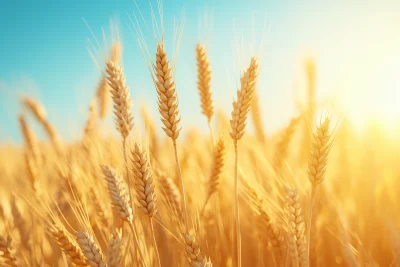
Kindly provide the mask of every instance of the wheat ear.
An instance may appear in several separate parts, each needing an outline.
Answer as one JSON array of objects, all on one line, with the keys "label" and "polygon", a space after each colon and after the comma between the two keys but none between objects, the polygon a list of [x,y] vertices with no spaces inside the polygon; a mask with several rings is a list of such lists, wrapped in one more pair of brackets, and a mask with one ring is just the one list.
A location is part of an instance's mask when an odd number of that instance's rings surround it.
[{"label": "wheat ear", "polygon": [[133,213],[132,208],[130,204],[130,199],[129,195],[127,191],[127,187],[121,176],[119,176],[113,168],[109,166],[102,166],[102,168],[107,185],[113,208],[117,213],[121,219],[129,223],[133,221]]},{"label": "wheat ear", "polygon": [[55,223],[50,230],[50,232],[52,236],[58,244],[62,250],[67,256],[71,263],[72,263],[76,266],[83,267],[89,266],[86,263],[85,257],[81,249],[76,242],[66,230],[61,226]]},{"label": "wheat ear", "polygon": [[[99,115],[101,119],[104,119],[107,115],[109,111],[109,107],[110,101],[109,94],[110,94],[108,82],[106,77],[102,76],[102,77],[99,84],[97,88],[97,93],[96,93],[99,104]],[[109,56],[110,60],[116,63],[118,65],[121,59],[122,50],[122,46],[121,42],[115,42],[112,46],[110,55]]]},{"label": "wheat ear", "polygon": [[288,221],[289,229],[291,235],[290,237],[294,242],[296,254],[298,258],[298,263],[300,267],[307,267],[307,249],[305,231],[305,224],[301,208],[299,201],[299,198],[297,190],[294,190],[289,187],[286,187],[287,194],[286,197],[288,217]]},{"label": "wheat ear", "polygon": [[31,186],[37,196],[40,194],[40,187],[38,181],[38,170],[40,159],[40,154],[39,150],[36,136],[27,124],[25,118],[20,114],[19,119],[20,126],[24,137],[25,142],[27,146],[27,150],[24,154],[24,156],[28,172],[29,177],[31,182]]},{"label": "wheat ear", "polygon": [[34,158],[35,162],[39,164],[40,160],[40,152],[38,143],[37,138],[35,134],[31,128],[30,128],[25,119],[24,116],[20,115],[19,117],[19,121],[22,134],[23,134],[24,140],[28,148],[28,149]]},{"label": "wheat ear", "polygon": [[180,118],[178,106],[178,99],[176,89],[175,82],[172,76],[172,67],[171,67],[167,57],[167,53],[165,52],[163,43],[159,43],[157,46],[156,61],[153,65],[154,70],[155,74],[158,99],[158,103],[159,111],[161,116],[161,120],[164,125],[163,129],[166,134],[174,141],[178,138],[180,131],[179,124]]},{"label": "wheat ear", "polygon": [[181,191],[183,212],[186,232],[189,232],[189,227],[185,191],[177,150],[177,146],[176,141],[179,135],[181,129],[179,127],[180,118],[178,106],[178,98],[176,90],[175,82],[172,76],[172,68],[168,60],[163,41],[157,44],[156,59],[155,63],[153,63],[154,74],[154,78],[157,90],[159,111],[161,116],[161,120],[164,126],[162,128],[167,135],[171,138],[173,142],[175,159],[177,166],[179,176]]},{"label": "wheat ear", "polygon": [[18,267],[17,259],[16,259],[13,248],[12,247],[12,241],[11,237],[3,238],[5,237],[0,236],[0,252],[2,252],[2,254],[0,257],[2,257],[5,261],[6,266],[14,267]]},{"label": "wheat ear", "polygon": [[125,82],[126,80],[122,67],[117,63],[110,60],[106,64],[106,71],[108,75],[107,77],[108,83],[111,88],[110,92],[112,96],[116,127],[119,132],[124,140],[126,139],[133,127],[133,118],[131,113],[132,101],[130,97],[129,89]]},{"label": "wheat ear", "polygon": [[77,243],[78,243],[85,257],[86,261],[86,262],[89,266],[96,267],[103,267],[107,266],[104,260],[104,257],[98,245],[94,240],[93,236],[90,233],[86,232],[77,232],[76,235],[77,239]]},{"label": "wheat ear", "polygon": [[202,113],[207,117],[208,126],[209,128],[212,140],[213,140],[213,135],[211,125],[211,120],[214,113],[214,108],[212,99],[212,95],[210,87],[212,73],[206,49],[204,45],[198,44],[196,47],[197,74],[197,86],[200,97]]},{"label": "wheat ear", "polygon": [[121,267],[122,265],[122,257],[121,252],[122,254],[122,229],[113,229],[113,232],[108,244],[107,255],[107,259],[108,267]]},{"label": "wheat ear", "polygon": [[202,217],[203,214],[206,206],[209,200],[214,193],[218,191],[220,182],[220,176],[224,166],[225,148],[224,138],[221,136],[218,141],[217,146],[216,144],[214,155],[212,172],[209,180],[208,187],[208,191],[206,199],[202,209],[200,217]]},{"label": "wheat ear", "polygon": [[253,57],[251,60],[250,65],[241,78],[241,88],[237,92],[237,100],[233,102],[233,107],[231,123],[231,130],[230,134],[232,138],[234,143],[235,153],[235,174],[234,179],[235,213],[237,245],[238,257],[238,266],[241,267],[241,244],[240,221],[239,207],[238,190],[238,153],[237,144],[244,134],[245,130],[246,121],[250,106],[258,75],[258,63],[257,59]]},{"label": "wheat ear", "polygon": [[154,188],[153,177],[151,166],[146,152],[142,150],[139,144],[135,143],[132,152],[132,156],[133,174],[135,181],[135,186],[137,197],[139,203],[139,207],[144,213],[148,215],[150,223],[152,236],[158,262],[158,266],[161,266],[160,258],[154,232],[153,221],[153,217],[157,211],[157,199]]},{"label": "wheat ear", "polygon": [[35,160],[35,159],[31,153],[27,151],[24,156],[26,165],[27,166],[28,176],[30,180],[31,184],[31,186],[37,197],[38,196],[41,194],[41,190],[39,182],[39,171],[37,163]]},{"label": "wheat ear", "polygon": [[57,153],[60,153],[61,150],[60,145],[59,138],[57,133],[53,126],[51,125],[47,118],[47,115],[44,107],[38,102],[32,99],[32,98],[27,97],[23,99],[23,103],[32,113],[41,124],[42,126],[45,130],[51,141],[53,146]]},{"label": "wheat ear", "polygon": [[212,267],[212,263],[208,261],[201,251],[199,245],[191,234],[187,233],[184,234],[185,247],[186,253],[191,266],[196,267]]},{"label": "wheat ear", "polygon": [[312,186],[310,204],[310,210],[308,219],[307,234],[307,249],[308,263],[310,258],[310,244],[311,234],[312,212],[314,198],[317,186],[324,181],[328,160],[328,155],[332,145],[331,135],[329,131],[330,125],[330,118],[325,118],[323,123],[318,126],[314,135],[309,155],[308,172],[309,180]]},{"label": "wheat ear", "polygon": [[[114,169],[108,166],[102,166],[103,172],[106,180],[111,201],[113,208],[122,220],[126,221],[129,225],[133,234],[134,241],[137,247],[142,260],[143,265],[145,265],[144,257],[140,248],[137,233],[134,226],[133,221],[133,211],[131,206],[130,197],[127,191],[128,189],[125,182],[123,181],[122,177],[118,175]],[[119,225],[119,223],[114,223],[115,227]]]},{"label": "wheat ear", "polygon": [[154,187],[152,170],[146,152],[142,150],[141,146],[137,142],[131,152],[132,158],[133,172],[133,176],[135,180],[135,187],[138,201],[140,209],[151,218],[157,211],[157,206],[156,204],[157,200],[156,195],[154,191]]}]

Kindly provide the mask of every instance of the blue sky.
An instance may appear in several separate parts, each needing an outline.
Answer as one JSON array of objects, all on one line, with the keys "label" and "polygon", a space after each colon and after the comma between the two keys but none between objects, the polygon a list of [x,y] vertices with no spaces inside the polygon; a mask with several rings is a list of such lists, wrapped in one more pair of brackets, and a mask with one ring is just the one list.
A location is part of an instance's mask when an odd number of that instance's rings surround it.
[{"label": "blue sky", "polygon": [[[400,69],[400,55],[396,48],[400,49],[400,20],[397,15],[400,11],[400,4],[395,1],[294,1],[268,1],[264,0],[234,1],[175,0],[164,2],[164,22],[167,50],[172,53],[174,25],[179,26],[184,11],[184,31],[182,36],[176,75],[183,125],[188,128],[195,125],[205,129],[206,121],[200,114],[199,102],[196,87],[196,72],[194,50],[197,41],[207,42],[213,71],[212,88],[216,105],[230,113],[233,96],[239,82],[240,72],[248,62],[250,54],[257,52],[263,36],[262,70],[259,86],[266,129],[270,132],[286,124],[296,112],[295,97],[301,97],[303,84],[302,63],[307,56],[315,57],[318,67],[318,97],[322,100],[338,98],[344,109],[358,119],[366,114],[381,116],[394,113],[400,114],[400,109],[385,108],[400,88],[399,76],[396,68]],[[134,114],[138,113],[139,103],[144,102],[151,106],[153,116],[157,119],[155,90],[135,38],[129,29],[130,22],[127,14],[132,15],[137,8],[132,0],[62,1],[17,1],[4,2],[0,10],[0,31],[2,36],[0,46],[0,142],[21,140],[17,119],[18,114],[22,111],[19,101],[20,95],[28,95],[38,99],[45,105],[51,120],[63,137],[71,140],[78,138],[85,121],[88,104],[94,95],[101,73],[87,51],[91,41],[99,52],[96,59],[100,60],[105,50],[102,40],[102,27],[106,33],[107,40],[111,41],[110,18],[117,23],[120,35],[124,46],[123,61],[134,104],[133,108]],[[150,23],[150,11],[148,1],[138,1],[136,1],[146,21]],[[142,25],[148,45],[154,51],[154,42],[149,31]],[[99,47],[82,18],[86,21],[100,43]],[[391,96],[377,100],[378,93]],[[268,28],[263,27],[266,18]],[[107,125],[113,127],[110,119]],[[203,22],[208,20],[208,28]]]}]

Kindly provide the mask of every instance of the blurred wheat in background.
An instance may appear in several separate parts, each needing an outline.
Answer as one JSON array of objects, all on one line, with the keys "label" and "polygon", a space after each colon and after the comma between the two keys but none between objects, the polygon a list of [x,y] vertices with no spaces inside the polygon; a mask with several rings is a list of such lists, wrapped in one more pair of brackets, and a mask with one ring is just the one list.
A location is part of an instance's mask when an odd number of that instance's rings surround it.
[{"label": "blurred wheat in background", "polygon": [[[157,96],[158,115],[163,129],[153,120],[150,109],[129,95],[136,89],[127,87],[123,64],[122,41],[114,41],[106,61],[100,63],[102,75],[97,85],[93,85],[93,100],[89,103],[86,123],[82,128],[82,139],[73,142],[62,139],[52,121],[48,119],[45,106],[29,96],[21,99],[21,115],[17,118],[24,141],[22,147],[1,145],[0,151],[0,266],[172,266],[228,266],[400,266],[400,214],[398,206],[400,182],[399,151],[399,138],[390,138],[377,126],[371,128],[360,138],[345,114],[336,117],[336,110],[321,110],[316,95],[318,67],[312,58],[304,62],[303,74],[307,84],[307,100],[284,128],[267,134],[263,124],[263,114],[270,111],[258,94],[258,79],[262,74],[262,55],[254,53],[239,76],[234,78],[240,83],[229,114],[224,113],[213,101],[212,72],[214,62],[208,54],[208,46],[200,42],[192,51],[198,65],[191,66],[197,73],[197,85],[193,83],[193,93],[198,92],[200,109],[209,132],[184,126],[181,121],[179,92],[189,88],[180,88],[174,74],[174,63],[162,35],[156,44],[156,50],[149,52],[140,39]],[[109,135],[104,132],[104,119],[113,115],[117,134]],[[31,121],[26,118],[31,116],[47,135],[47,139],[37,138]],[[140,117],[133,117],[132,109],[140,109]]]}]

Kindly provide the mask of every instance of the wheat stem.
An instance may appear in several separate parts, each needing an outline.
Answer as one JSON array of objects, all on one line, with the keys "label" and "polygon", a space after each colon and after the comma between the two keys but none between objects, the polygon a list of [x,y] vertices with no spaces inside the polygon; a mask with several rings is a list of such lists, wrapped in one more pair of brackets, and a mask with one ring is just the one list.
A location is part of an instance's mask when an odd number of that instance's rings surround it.
[{"label": "wheat stem", "polygon": [[208,121],[208,126],[210,134],[211,142],[213,147],[213,151],[215,149],[214,138],[213,132],[211,124],[211,121]]},{"label": "wheat stem", "polygon": [[136,228],[131,220],[130,222],[129,220],[129,225],[131,230],[133,234],[133,238],[138,251],[142,260],[142,265],[145,267],[146,267],[146,265],[144,257],[140,248],[140,247],[137,234]]},{"label": "wheat stem", "polygon": [[236,228],[237,254],[238,252],[237,259],[237,266],[241,267],[241,241],[240,220],[239,208],[238,187],[238,153],[237,140],[234,140],[235,156],[235,171],[234,175],[235,179],[234,184],[235,207],[235,218]]},{"label": "wheat stem", "polygon": [[186,202],[186,197],[182,175],[181,169],[178,156],[177,149],[177,145],[175,139],[173,142],[175,159],[176,161],[178,172],[180,182],[182,199],[183,215],[184,216],[185,228],[186,232],[189,232],[188,216]]},{"label": "wheat stem", "polygon": [[310,205],[308,221],[307,230],[307,257],[308,259],[307,264],[309,267],[310,259],[310,250],[311,232],[312,214],[313,204],[316,190],[316,186],[312,185],[312,189],[310,201]]},{"label": "wheat stem", "polygon": [[154,249],[155,247],[156,256],[158,264],[159,267],[161,267],[161,263],[158,249],[156,240],[154,230],[153,221],[151,216],[149,220],[150,220],[151,232],[153,241]]}]

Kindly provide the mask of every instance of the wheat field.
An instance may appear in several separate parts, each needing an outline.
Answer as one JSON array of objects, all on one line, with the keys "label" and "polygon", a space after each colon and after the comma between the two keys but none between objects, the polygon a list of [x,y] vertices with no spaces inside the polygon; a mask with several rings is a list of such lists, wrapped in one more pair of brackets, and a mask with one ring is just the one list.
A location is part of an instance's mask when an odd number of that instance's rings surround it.
[{"label": "wheat field", "polygon": [[[157,96],[158,113],[154,113],[145,106],[140,109],[141,117],[133,117],[132,110],[141,106],[130,94],[123,68],[122,43],[115,41],[102,68],[102,78],[93,90],[93,101],[89,104],[86,124],[82,128],[82,139],[74,142],[63,140],[40,102],[28,96],[21,98],[21,112],[18,119],[23,140],[22,146],[2,144],[0,150],[0,265],[5,266],[160,266],[166,267],[199,266],[400,266],[400,215],[398,207],[400,180],[399,153],[400,143],[396,134],[388,135],[376,124],[359,136],[344,113],[339,120],[333,118],[335,111],[321,111],[315,95],[316,66],[313,60],[308,60],[303,67],[308,86],[306,103],[283,129],[266,134],[262,114],[269,111],[257,94],[262,58],[256,54],[249,60],[240,77],[235,77],[239,84],[230,114],[223,113],[213,102],[212,69],[205,45],[200,43],[192,50],[198,64],[191,67],[197,71],[197,90],[200,108],[209,131],[186,127],[181,121],[178,98],[180,89],[176,84],[173,64],[161,37],[155,51],[150,51],[149,70]],[[104,120],[112,115],[115,123],[114,135],[103,132]],[[44,129],[47,139],[39,139],[33,129],[32,121]]]}]

